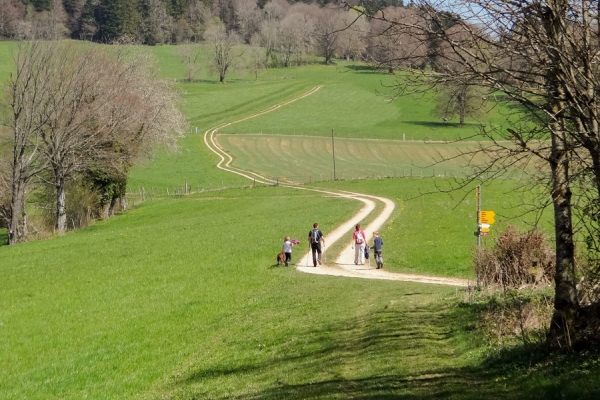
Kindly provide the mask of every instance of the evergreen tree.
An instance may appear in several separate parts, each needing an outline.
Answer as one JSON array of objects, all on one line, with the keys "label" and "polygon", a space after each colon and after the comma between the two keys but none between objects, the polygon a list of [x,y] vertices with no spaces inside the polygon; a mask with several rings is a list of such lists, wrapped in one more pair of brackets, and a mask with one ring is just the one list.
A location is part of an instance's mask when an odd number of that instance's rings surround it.
[{"label": "evergreen tree", "polygon": [[22,3],[26,5],[32,5],[35,11],[50,11],[52,4],[52,0],[22,0]]},{"label": "evergreen tree", "polygon": [[99,40],[108,42],[119,38],[126,35],[131,35],[136,37],[139,30],[140,19],[141,20],[137,5],[137,0],[101,0],[97,10],[96,21],[100,24],[100,29],[98,34]]}]

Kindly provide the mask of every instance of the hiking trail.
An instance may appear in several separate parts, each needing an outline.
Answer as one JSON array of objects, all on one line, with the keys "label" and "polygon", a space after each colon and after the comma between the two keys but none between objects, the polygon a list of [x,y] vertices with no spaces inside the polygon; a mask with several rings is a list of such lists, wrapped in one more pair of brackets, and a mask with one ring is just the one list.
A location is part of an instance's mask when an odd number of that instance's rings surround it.
[{"label": "hiking trail", "polygon": [[[361,222],[376,209],[376,202],[383,203],[384,207],[380,214],[370,223],[362,229],[370,240],[372,232],[379,230],[392,214],[395,208],[395,203],[387,198],[351,192],[310,188],[280,182],[279,185],[300,190],[304,190],[321,193],[325,195],[357,200],[363,203],[362,209],[345,222],[332,231],[324,234],[327,247],[323,249],[323,264],[316,267],[312,267],[312,254],[310,250],[296,263],[296,269],[302,272],[316,274],[356,278],[405,281],[466,287],[474,283],[464,279],[436,276],[398,273],[388,271],[384,269],[376,269],[374,265],[355,265],[351,239],[355,225]],[[204,141],[207,147],[220,158],[217,168],[263,184],[275,184],[276,182],[259,174],[232,166],[233,159],[216,141],[215,136],[220,128],[232,125],[273,111],[311,95],[320,90],[322,86],[317,86],[305,93],[256,113],[236,120],[224,123],[204,131]],[[340,240],[347,240],[348,244],[334,260],[327,260],[327,249]]]}]

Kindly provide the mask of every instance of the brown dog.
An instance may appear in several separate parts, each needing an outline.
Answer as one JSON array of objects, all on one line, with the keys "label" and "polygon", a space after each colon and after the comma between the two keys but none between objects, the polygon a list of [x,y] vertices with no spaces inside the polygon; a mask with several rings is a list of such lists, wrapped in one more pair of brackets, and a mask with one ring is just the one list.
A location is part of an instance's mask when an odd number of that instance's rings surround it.
[{"label": "brown dog", "polygon": [[285,265],[285,263],[286,257],[284,252],[280,252],[277,256],[277,265]]}]

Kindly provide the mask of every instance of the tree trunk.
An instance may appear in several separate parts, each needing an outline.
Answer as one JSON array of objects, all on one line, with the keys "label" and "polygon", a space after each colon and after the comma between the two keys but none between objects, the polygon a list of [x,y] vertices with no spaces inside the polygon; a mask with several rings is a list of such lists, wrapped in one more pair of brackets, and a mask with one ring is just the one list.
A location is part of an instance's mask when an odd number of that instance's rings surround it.
[{"label": "tree trunk", "polygon": [[563,149],[555,151],[551,161],[551,167],[553,175],[553,188],[552,195],[554,210],[554,214],[556,245],[556,261],[554,311],[551,322],[548,338],[551,344],[561,347],[570,347],[575,333],[574,329],[579,308],[575,277],[575,264],[573,234],[571,215],[571,192],[569,182],[567,153]]},{"label": "tree trunk", "polygon": [[8,244],[13,245],[17,243],[17,239],[20,235],[20,225],[21,205],[23,204],[22,195],[23,197],[22,180],[18,176],[18,167],[14,167],[13,171],[12,194],[10,206],[10,220],[8,230]]},{"label": "tree trunk", "polygon": [[12,176],[10,212],[10,219],[8,229],[8,244],[13,245],[17,243],[18,239],[22,236],[23,232],[21,228],[21,217],[23,210],[22,208],[25,203],[25,187],[27,182],[24,177],[23,168],[23,149],[14,148],[14,157],[12,171]]},{"label": "tree trunk", "polygon": [[549,160],[552,173],[552,195],[554,212],[556,251],[555,289],[554,310],[547,339],[551,345],[570,348],[575,335],[579,309],[575,275],[575,263],[572,218],[571,192],[569,178],[569,159],[570,145],[565,134],[565,97],[566,90],[563,77],[564,69],[560,53],[565,41],[563,27],[566,19],[565,15],[569,5],[568,0],[554,0],[542,5],[542,20],[550,45],[548,54],[551,66],[548,70],[546,76],[546,82],[548,89],[548,115],[551,119],[549,126],[551,132],[552,148],[551,155]]},{"label": "tree trunk", "polygon": [[109,206],[108,207],[108,217],[110,217],[114,215],[116,206],[117,206],[119,198],[115,197],[113,197],[110,202]]},{"label": "tree trunk", "polygon": [[57,172],[56,183],[55,182],[57,200],[56,207],[57,207],[56,214],[56,230],[61,234],[65,233],[67,220],[66,219],[66,203],[65,182],[64,178],[59,174]]},{"label": "tree trunk", "polygon": [[[21,234],[22,238],[26,238],[28,235],[27,216],[26,203],[25,205],[26,195],[26,191],[27,190],[23,189],[23,194],[21,198],[21,202],[22,222],[22,229]],[[25,188],[25,184],[23,187]]]}]

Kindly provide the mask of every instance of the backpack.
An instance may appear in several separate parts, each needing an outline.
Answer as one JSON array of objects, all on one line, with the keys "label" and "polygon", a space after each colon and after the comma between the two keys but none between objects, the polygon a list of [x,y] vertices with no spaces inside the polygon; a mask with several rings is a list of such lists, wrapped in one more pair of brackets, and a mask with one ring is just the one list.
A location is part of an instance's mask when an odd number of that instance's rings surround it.
[{"label": "backpack", "polygon": [[319,243],[319,233],[318,229],[313,229],[311,232],[311,243]]},{"label": "backpack", "polygon": [[364,243],[364,238],[361,232],[359,231],[356,236],[356,242],[357,244],[361,244]]},{"label": "backpack", "polygon": [[369,259],[369,248],[370,247],[366,246],[365,245],[364,254],[365,259]]}]

